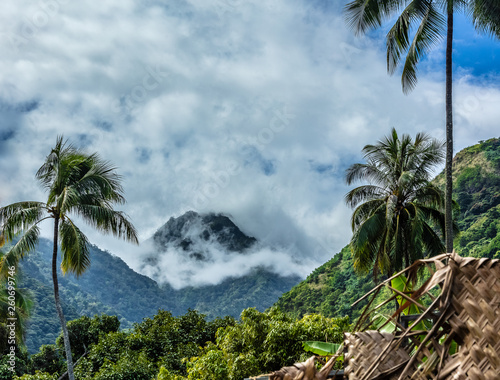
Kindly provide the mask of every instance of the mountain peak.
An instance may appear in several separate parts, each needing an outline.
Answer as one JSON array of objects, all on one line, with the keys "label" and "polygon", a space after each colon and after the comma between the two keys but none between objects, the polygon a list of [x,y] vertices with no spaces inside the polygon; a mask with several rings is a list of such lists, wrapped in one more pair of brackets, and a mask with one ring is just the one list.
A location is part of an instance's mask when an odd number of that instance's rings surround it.
[{"label": "mountain peak", "polygon": [[190,253],[189,255],[199,260],[204,260],[207,256],[197,250],[198,243],[215,243],[219,245],[224,249],[231,252],[243,252],[255,244],[257,240],[253,237],[248,236],[241,231],[226,215],[213,213],[199,214],[194,211],[189,211],[184,214],[176,218],[172,217],[160,228],[156,232],[152,238],[155,246],[159,251],[164,251],[169,247],[173,247]]}]

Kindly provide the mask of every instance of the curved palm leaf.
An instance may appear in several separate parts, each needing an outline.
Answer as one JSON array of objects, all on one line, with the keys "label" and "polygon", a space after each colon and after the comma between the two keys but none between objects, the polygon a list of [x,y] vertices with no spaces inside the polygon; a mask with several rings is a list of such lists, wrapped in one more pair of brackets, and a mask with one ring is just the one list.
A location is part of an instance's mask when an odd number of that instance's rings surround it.
[{"label": "curved palm leaf", "polygon": [[[0,320],[6,321],[10,318],[16,319],[15,330],[17,341],[23,344],[28,319],[33,305],[32,297],[30,293],[25,289],[18,287],[19,273],[19,269],[17,268],[18,258],[8,252],[4,253],[0,250]],[[8,288],[9,283],[14,282],[14,307],[12,307],[12,295],[9,293],[13,290]],[[11,268],[16,268],[14,275]]]},{"label": "curved palm leaf", "polygon": [[[437,11],[431,0],[417,2],[427,6],[424,9],[418,10],[426,12],[422,15],[421,22],[414,36],[412,43],[408,49],[402,75],[402,84],[403,92],[407,93],[414,89],[417,83],[417,66],[421,58],[429,51],[431,47],[439,42],[442,38],[442,34],[445,29],[445,20],[442,14]],[[388,55],[391,54],[388,48]],[[416,2],[415,0],[412,3]]]},{"label": "curved palm leaf", "polygon": [[0,208],[0,226],[2,226],[2,235],[6,241],[11,241],[22,231],[27,229],[32,225],[38,223],[43,217],[46,211],[46,205],[41,202],[27,201],[29,202],[19,202]]},{"label": "curved palm leaf", "polygon": [[354,207],[361,202],[364,201],[381,198],[385,196],[385,190],[379,186],[369,185],[363,185],[352,190],[348,192],[345,196],[345,201],[349,206]]},{"label": "curved palm leaf", "polygon": [[16,320],[15,327],[15,333],[17,341],[22,345],[24,341],[24,336],[26,331],[28,319],[30,315],[33,304],[33,302],[29,293],[26,289],[22,289],[16,288],[14,298],[14,308],[9,301],[9,295],[8,288],[2,285],[0,287],[0,316],[3,321],[7,321],[8,317]]},{"label": "curved palm leaf", "polygon": [[60,222],[59,229],[59,233],[62,255],[62,259],[61,268],[64,273],[70,272],[80,276],[90,265],[90,253],[88,247],[89,242],[87,238],[75,224],[68,218],[66,218]]},{"label": "curved palm leaf", "polygon": [[353,212],[351,220],[351,226],[354,232],[367,218],[376,213],[382,213],[385,209],[385,203],[384,199],[375,199],[373,200],[369,200],[364,203],[360,204]]},{"label": "curved palm leaf", "polygon": [[118,237],[133,243],[138,243],[137,234],[135,228],[123,212],[113,210],[106,207],[85,204],[81,204],[76,207],[75,212],[81,216],[89,225],[104,233],[110,233]]},{"label": "curved palm leaf", "polygon": [[19,239],[8,252],[8,256],[13,258],[11,260],[18,260],[24,257],[26,254],[35,249],[38,243],[40,230],[38,223],[32,226],[21,235]]},{"label": "curved palm leaf", "polygon": [[465,7],[466,13],[470,16],[475,29],[483,33],[500,38],[500,3],[496,0],[478,0],[474,1],[468,1]]},{"label": "curved palm leaf", "polygon": [[346,5],[345,9],[347,13],[347,21],[356,34],[362,34],[370,29],[378,27],[382,25],[383,21],[390,17],[396,11],[400,8],[400,1],[390,0],[355,0]]}]

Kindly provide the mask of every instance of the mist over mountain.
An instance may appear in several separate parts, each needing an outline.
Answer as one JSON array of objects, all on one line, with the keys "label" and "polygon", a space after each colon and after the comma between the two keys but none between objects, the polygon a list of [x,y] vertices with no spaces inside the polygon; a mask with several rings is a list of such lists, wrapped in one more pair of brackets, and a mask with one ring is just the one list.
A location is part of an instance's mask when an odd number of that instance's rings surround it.
[{"label": "mist over mountain", "polygon": [[284,277],[305,277],[310,271],[301,260],[302,253],[294,246],[284,247],[270,245],[259,241],[255,238],[246,234],[226,215],[213,213],[199,214],[191,210],[176,218],[172,217],[162,227],[158,229],[152,237],[142,244],[143,256],[139,271],[163,285],[167,284],[176,289],[219,284],[229,279],[236,279],[261,270]]},{"label": "mist over mountain", "polygon": [[[303,278],[294,274],[298,262],[294,263],[294,271],[283,270],[277,273],[280,265],[284,268],[293,261],[286,251],[278,251],[264,246],[254,238],[246,235],[226,216],[219,214],[200,215],[194,212],[188,212],[180,217],[171,219],[144,244],[150,249],[144,259],[144,272],[149,271],[151,277],[161,280],[161,284],[147,276],[134,271],[120,258],[94,245],[90,246],[91,266],[79,279],[72,275],[63,276],[59,268],[60,288],[64,310],[69,321],[83,315],[92,316],[103,313],[118,316],[123,328],[131,327],[132,323],[154,315],[160,309],[167,310],[176,315],[184,314],[189,309],[196,309],[211,318],[229,315],[238,318],[243,308],[254,307],[263,312]],[[20,265],[24,275],[23,286],[32,292],[35,304],[28,328],[27,342],[30,352],[36,352],[41,344],[52,344],[61,330],[54,307],[51,274],[52,241],[42,238],[35,251],[26,256]],[[181,286],[173,287],[170,282]]]}]

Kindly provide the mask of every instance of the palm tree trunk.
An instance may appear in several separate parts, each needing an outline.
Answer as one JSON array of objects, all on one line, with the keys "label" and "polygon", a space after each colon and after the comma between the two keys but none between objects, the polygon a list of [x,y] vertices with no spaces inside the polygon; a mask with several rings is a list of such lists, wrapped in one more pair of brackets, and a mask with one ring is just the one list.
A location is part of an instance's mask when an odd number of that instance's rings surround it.
[{"label": "palm tree trunk", "polygon": [[453,233],[452,210],[452,171],[453,149],[453,125],[452,102],[452,59],[453,37],[453,7],[449,1],[447,20],[447,35],[446,58],[446,161],[445,176],[446,180],[445,201],[445,230],[446,252],[450,253],[453,249]]},{"label": "palm tree trunk", "polygon": [[67,372],[69,380],[74,380],[73,364],[69,336],[64,315],[60,301],[59,292],[57,272],[57,256],[58,250],[57,246],[58,238],[58,231],[59,217],[56,215],[54,225],[54,241],[53,246],[52,269],[52,276],[54,288],[54,296],[56,309],[61,325],[63,333],[63,338],[65,350],[67,361]]}]

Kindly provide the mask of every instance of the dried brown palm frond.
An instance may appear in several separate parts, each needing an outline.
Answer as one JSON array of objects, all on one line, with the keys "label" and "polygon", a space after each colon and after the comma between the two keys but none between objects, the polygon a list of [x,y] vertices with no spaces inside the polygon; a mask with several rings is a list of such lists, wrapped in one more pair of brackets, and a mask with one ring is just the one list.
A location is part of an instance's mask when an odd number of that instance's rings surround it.
[{"label": "dried brown palm frond", "polygon": [[338,354],[329,359],[329,360],[321,369],[321,370],[317,372],[315,364],[316,358],[315,356],[310,357],[307,361],[301,363],[297,363],[292,366],[283,368],[278,371],[274,372],[269,376],[269,380],[326,380],[333,367],[338,356]]},{"label": "dried brown palm frond", "polygon": [[[373,380],[377,379],[404,380],[454,380],[458,379],[491,380],[500,379],[500,260],[463,258],[455,254],[444,254],[427,260],[420,260],[395,276],[405,274],[409,279],[421,266],[427,266],[432,275],[422,286],[410,295],[405,295],[403,303],[399,309],[390,319],[396,326],[395,334],[383,334],[377,331],[366,331],[346,335],[345,344],[347,348],[345,375],[351,380]],[[428,307],[424,307],[421,314],[413,318],[413,323],[406,327],[399,323],[403,311],[412,303],[421,307],[420,299],[438,286],[441,291]],[[358,326],[362,326],[376,307],[372,307],[373,297],[359,321]],[[414,327],[424,320],[432,321],[432,327],[425,330],[418,330]],[[382,286],[390,286],[390,278],[364,297],[375,296]]]}]

